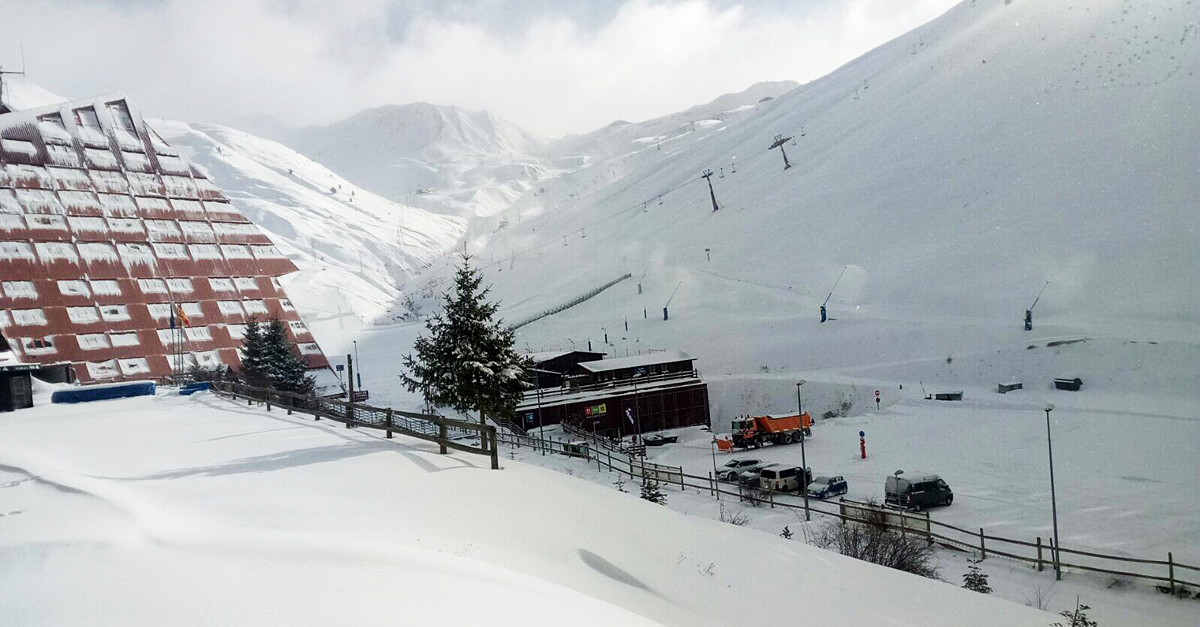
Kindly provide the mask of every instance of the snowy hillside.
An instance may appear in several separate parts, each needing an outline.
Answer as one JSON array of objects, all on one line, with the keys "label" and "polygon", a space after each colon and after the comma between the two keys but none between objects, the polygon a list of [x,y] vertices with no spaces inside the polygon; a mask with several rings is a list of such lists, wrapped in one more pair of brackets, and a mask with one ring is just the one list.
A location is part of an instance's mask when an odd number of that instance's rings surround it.
[{"label": "snowy hillside", "polygon": [[0,565],[0,623],[7,625],[522,625],[577,625],[581,626],[792,624],[798,615],[813,625],[841,625],[1046,627],[1055,616],[1005,601],[836,555],[782,538],[672,511],[616,490],[501,457],[502,471],[488,471],[487,459],[464,454],[438,455],[436,445],[401,437],[385,441],[381,433],[259,409],[204,393],[189,397],[170,395],[94,403],[88,413],[71,406],[49,405],[0,416]]},{"label": "snowy hillside", "polygon": [[[1200,99],[1199,5],[1185,0],[1149,2],[1105,0],[1084,5],[1000,0],[962,3],[937,20],[871,52],[832,74],[758,106],[758,113],[705,126],[651,151],[644,136],[627,141],[627,151],[651,155],[591,189],[546,185],[547,194],[520,199],[526,217],[515,227],[470,243],[492,265],[488,274],[514,321],[627,272],[635,278],[570,311],[522,329],[522,339],[539,348],[560,347],[632,321],[612,352],[666,347],[688,350],[711,372],[745,373],[944,358],[960,352],[1022,347],[1021,316],[1046,281],[1051,282],[1034,313],[1037,336],[1114,335],[1120,338],[1197,342],[1200,256],[1195,255],[1200,134],[1194,103]],[[846,272],[828,304],[835,323],[819,325],[817,310],[845,266]],[[784,146],[794,167],[785,172],[780,152],[768,148],[777,134],[795,137]],[[701,172],[710,168],[720,210],[714,213]],[[952,376],[983,385],[988,379],[960,371]],[[660,311],[676,289],[668,323]]]},{"label": "snowy hillside", "polygon": [[[281,279],[305,319],[321,328],[355,328],[409,314],[404,304],[405,295],[420,299],[420,284],[407,282],[453,247],[466,231],[466,221],[393,202],[357,187],[312,160],[280,144],[222,126],[151,119],[151,126],[170,143],[184,150],[193,162],[203,167],[241,211],[268,234],[301,271]],[[21,78],[6,78],[6,100],[19,109],[68,100]]]},{"label": "snowy hillside", "polygon": [[492,215],[529,190],[535,181],[552,174],[547,164],[539,157],[545,140],[485,111],[471,111],[453,106],[414,103],[376,107],[329,125],[291,129],[262,120],[248,120],[250,130],[279,141],[332,169],[361,187],[395,201],[464,216]]},{"label": "snowy hillside", "polygon": [[193,161],[201,165],[247,217],[266,231],[285,254],[297,264],[301,272],[281,279],[305,319],[313,323],[336,320],[338,325],[356,327],[406,312],[396,301],[403,298],[404,281],[454,247],[466,227],[464,220],[396,203],[358,188],[321,165],[280,144],[221,126],[167,121],[150,122],[168,142],[186,150]]}]

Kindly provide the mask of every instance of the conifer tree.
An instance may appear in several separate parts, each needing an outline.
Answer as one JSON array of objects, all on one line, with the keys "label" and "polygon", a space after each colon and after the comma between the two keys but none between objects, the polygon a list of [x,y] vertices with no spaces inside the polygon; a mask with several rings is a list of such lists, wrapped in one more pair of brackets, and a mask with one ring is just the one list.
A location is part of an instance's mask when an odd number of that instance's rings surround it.
[{"label": "conifer tree", "polygon": [[272,317],[265,324],[253,319],[249,321],[243,337],[242,354],[242,375],[249,385],[272,387],[277,390],[307,394],[312,392],[315,386],[315,379],[307,373],[307,365],[294,351],[287,334],[285,323]]},{"label": "conifer tree", "polygon": [[527,371],[533,364],[515,351],[513,331],[494,318],[499,305],[486,299],[491,288],[481,288],[482,277],[477,269],[470,267],[470,256],[464,255],[454,278],[454,290],[443,295],[444,308],[426,321],[427,334],[418,338],[414,345],[415,353],[404,357],[403,362],[408,372],[402,375],[403,384],[409,391],[420,392],[428,403],[452,408],[459,412],[480,411],[481,426],[486,426],[485,415],[509,417],[529,385]]},{"label": "conifer tree", "polygon": [[271,377],[271,371],[267,355],[267,351],[263,335],[264,328],[255,318],[251,318],[247,323],[243,334],[241,352],[241,375],[247,385],[256,386],[268,385]]},{"label": "conifer tree", "polygon": [[990,586],[987,574],[983,572],[979,566],[980,560],[968,559],[969,566],[968,572],[963,575],[963,588],[985,594],[990,594],[993,590]]},{"label": "conifer tree", "polygon": [[660,489],[659,484],[656,480],[650,479],[644,479],[641,488],[640,498],[658,504],[663,505],[667,505],[667,499]]}]

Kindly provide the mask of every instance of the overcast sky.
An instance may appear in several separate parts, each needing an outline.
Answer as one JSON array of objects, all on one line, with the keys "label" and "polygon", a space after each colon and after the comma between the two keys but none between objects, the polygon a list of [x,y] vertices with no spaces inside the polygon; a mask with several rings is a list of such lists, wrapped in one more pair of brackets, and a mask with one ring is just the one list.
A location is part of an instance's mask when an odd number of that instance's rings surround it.
[{"label": "overcast sky", "polygon": [[723,0],[0,0],[0,65],[19,67],[22,41],[30,80],[62,96],[81,97],[115,91],[127,92],[147,116],[227,123],[252,114],[267,114],[293,124],[324,124],[379,104],[425,101],[488,110],[547,136],[590,131],[617,119],[636,121],[677,111],[763,80],[811,80],[944,12],[959,0],[764,0],[740,3]]}]

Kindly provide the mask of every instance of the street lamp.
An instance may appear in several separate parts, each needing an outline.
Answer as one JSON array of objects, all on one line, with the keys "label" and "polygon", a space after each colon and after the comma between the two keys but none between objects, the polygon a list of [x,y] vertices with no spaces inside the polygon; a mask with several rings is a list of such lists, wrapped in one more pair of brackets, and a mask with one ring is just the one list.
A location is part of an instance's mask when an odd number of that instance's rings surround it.
[{"label": "street lamp", "polygon": [[[357,350],[357,341],[353,340],[354,353],[355,357],[355,362],[357,366],[356,372],[357,388],[361,390],[362,389],[361,374],[361,362]],[[360,262],[361,265],[361,259]]]},{"label": "street lamp", "polygon": [[717,472],[716,450],[717,438],[716,434],[712,434],[711,444],[713,465],[713,470],[714,486],[716,486],[715,494],[718,501],[720,500],[720,490],[718,485],[717,487],[715,481],[718,475]]},{"label": "street lamp", "polygon": [[808,478],[808,468],[806,463],[805,446],[805,437],[803,425],[803,415],[801,395],[801,387],[806,381],[801,379],[797,384],[797,394],[799,414],[798,419],[800,423],[800,439],[802,455],[802,460],[801,477],[799,483],[803,497],[805,510],[805,518],[806,522],[811,520],[809,506],[809,501],[807,492]]},{"label": "street lamp", "polygon": [[1054,540],[1054,555],[1056,580],[1061,580],[1061,572],[1060,543],[1058,530],[1056,506],[1056,495],[1053,468],[1053,462],[1052,445],[1050,425],[1050,412],[1056,407],[1052,404],[1048,404],[1043,408],[1046,414],[1046,418],[1049,464],[1052,499],[1052,513]]}]

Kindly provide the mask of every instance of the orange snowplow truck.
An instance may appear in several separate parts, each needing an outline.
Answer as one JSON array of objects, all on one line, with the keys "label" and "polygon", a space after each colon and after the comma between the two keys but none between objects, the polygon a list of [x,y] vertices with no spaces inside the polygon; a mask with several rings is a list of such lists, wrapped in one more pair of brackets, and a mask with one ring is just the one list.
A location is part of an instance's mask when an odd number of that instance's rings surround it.
[{"label": "orange snowplow truck", "polygon": [[743,448],[752,447],[757,448],[768,442],[776,444],[789,444],[800,441],[802,435],[811,436],[812,421],[810,415],[806,412],[802,414],[779,414],[750,417],[732,422],[732,439],[734,446]]}]

